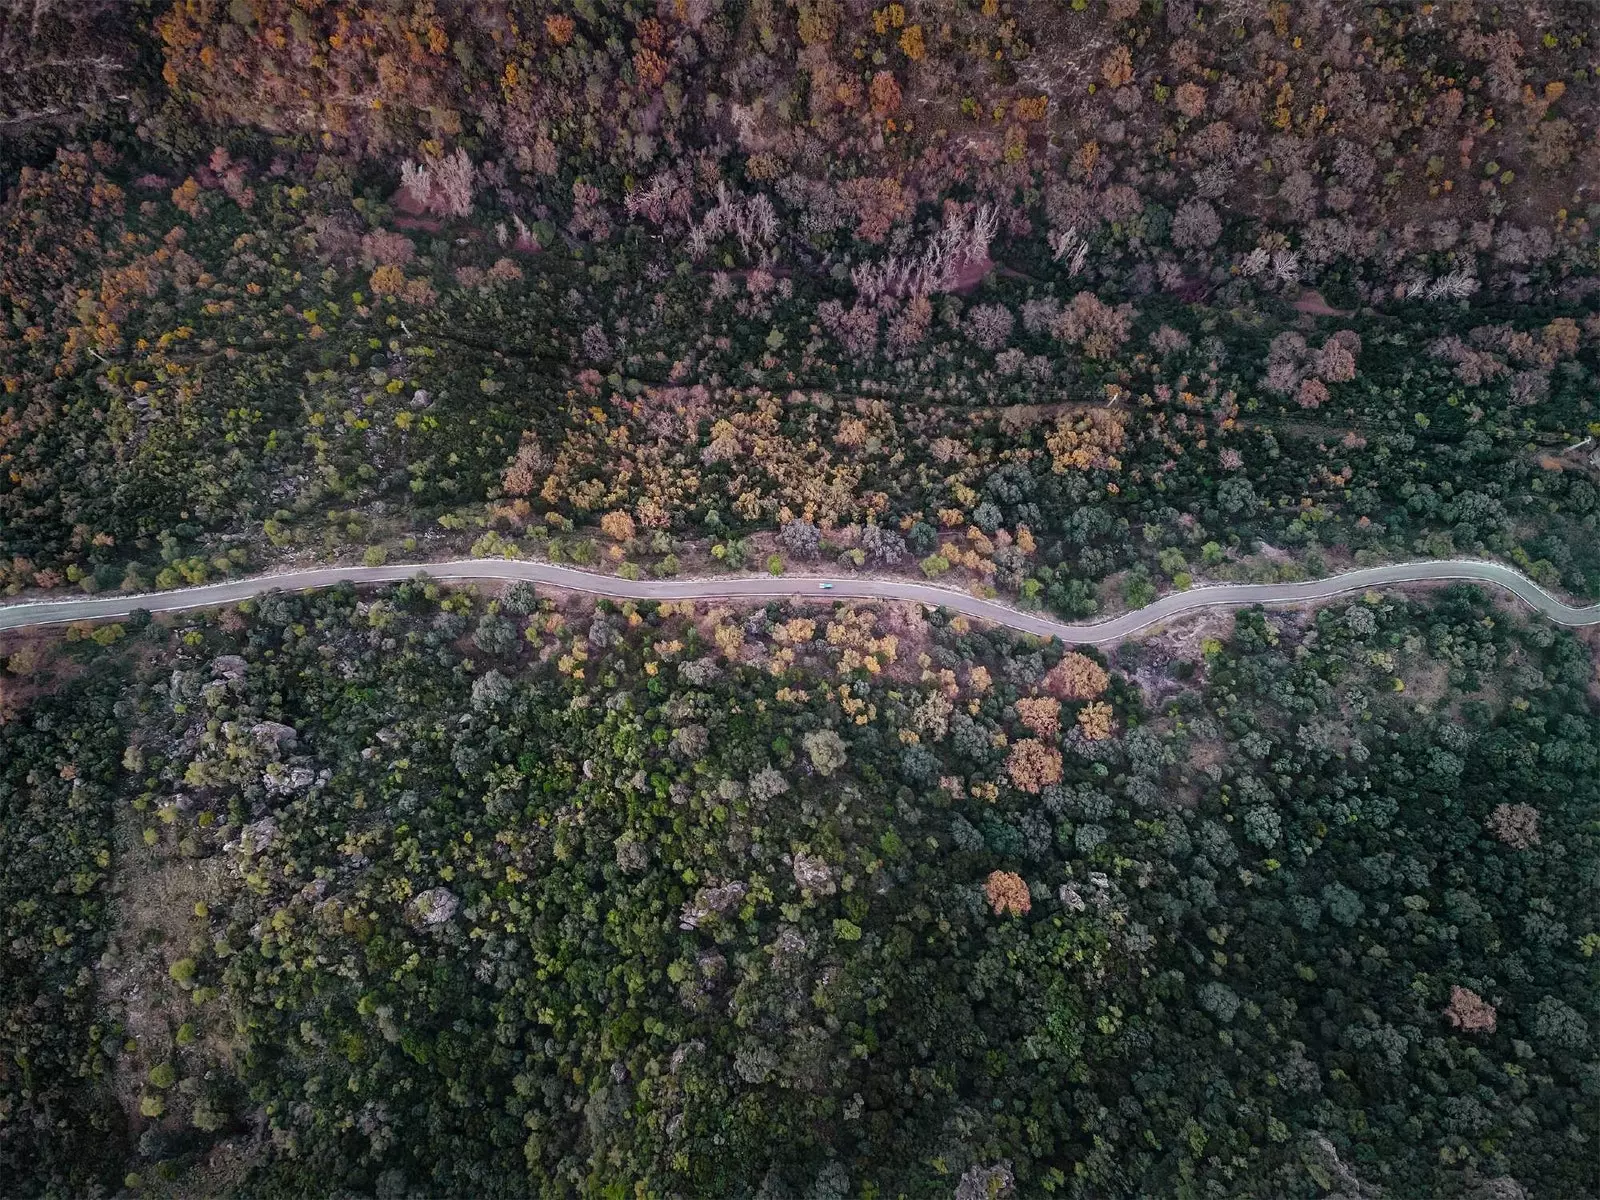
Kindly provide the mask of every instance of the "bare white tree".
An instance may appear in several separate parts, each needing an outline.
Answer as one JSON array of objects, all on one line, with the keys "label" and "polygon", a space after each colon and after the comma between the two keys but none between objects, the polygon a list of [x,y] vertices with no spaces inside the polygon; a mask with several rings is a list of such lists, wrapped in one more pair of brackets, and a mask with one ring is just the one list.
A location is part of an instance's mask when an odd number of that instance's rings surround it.
[{"label": "bare white tree", "polygon": [[426,165],[413,162],[409,159],[402,162],[400,169],[402,186],[421,204],[425,204],[432,191],[431,175]]},{"label": "bare white tree", "polygon": [[763,192],[745,198],[731,193],[724,182],[718,185],[718,202],[698,223],[692,224],[688,232],[686,244],[692,256],[697,259],[703,257],[715,239],[731,234],[739,243],[742,254],[765,262],[770,260],[779,229],[777,217],[770,198]]},{"label": "bare white tree", "polygon": [[636,218],[643,216],[659,225],[666,216],[668,202],[676,182],[668,172],[662,170],[654,176],[646,187],[630,189],[624,199],[625,209],[630,217]]},{"label": "bare white tree", "polygon": [[892,254],[881,262],[860,264],[852,270],[852,282],[860,296],[870,302],[885,296],[924,296],[950,290],[956,286],[962,269],[986,258],[990,244],[998,228],[998,213],[992,206],[984,205],[945,224],[929,239],[917,254],[908,257]]},{"label": "bare white tree", "polygon": [[473,190],[477,172],[465,150],[458,148],[453,155],[430,162],[418,163],[406,160],[400,166],[402,186],[424,209],[442,216],[465,218],[471,215]]},{"label": "bare white tree", "polygon": [[998,230],[999,212],[993,205],[983,204],[972,214],[966,249],[966,257],[968,261],[976,261],[987,256],[988,249]]},{"label": "bare white tree", "polygon": [[464,149],[458,148],[454,154],[441,160],[435,169],[434,176],[435,195],[445,214],[458,218],[470,217],[473,205],[473,192],[477,171]]},{"label": "bare white tree", "polygon": [[1086,261],[1090,247],[1088,240],[1078,236],[1077,227],[1074,226],[1065,231],[1055,231],[1050,234],[1047,240],[1052,252],[1052,260],[1060,263],[1070,255],[1068,270],[1069,276],[1075,276],[1080,273]]},{"label": "bare white tree", "polygon": [[1464,271],[1453,271],[1433,281],[1429,288],[1428,298],[1432,300],[1443,299],[1463,299],[1475,293],[1480,285],[1476,279]]}]

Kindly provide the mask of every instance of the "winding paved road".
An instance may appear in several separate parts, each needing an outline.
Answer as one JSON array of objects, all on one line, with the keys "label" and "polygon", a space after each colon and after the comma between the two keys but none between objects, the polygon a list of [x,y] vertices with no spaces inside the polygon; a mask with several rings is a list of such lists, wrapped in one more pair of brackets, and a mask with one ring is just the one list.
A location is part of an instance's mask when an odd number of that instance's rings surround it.
[{"label": "winding paved road", "polygon": [[1095,622],[1070,624],[935,584],[870,576],[740,576],[631,581],[555,564],[494,559],[474,559],[429,563],[311,568],[145,595],[104,595],[16,602],[0,607],[0,630],[76,621],[120,618],[139,607],[157,613],[226,605],[273,591],[323,588],[340,583],[371,584],[398,582],[423,573],[441,581],[524,581],[619,599],[664,600],[768,600],[795,597],[911,601],[945,608],[1029,633],[1058,637],[1070,644],[1112,644],[1159,623],[1205,609],[1289,605],[1321,601],[1345,594],[1400,584],[1463,581],[1490,585],[1509,591],[1550,620],[1565,626],[1600,625],[1600,604],[1580,609],[1566,604],[1511,567],[1483,560],[1444,560],[1396,564],[1353,570],[1314,581],[1278,584],[1218,584],[1167,594],[1144,608]]}]

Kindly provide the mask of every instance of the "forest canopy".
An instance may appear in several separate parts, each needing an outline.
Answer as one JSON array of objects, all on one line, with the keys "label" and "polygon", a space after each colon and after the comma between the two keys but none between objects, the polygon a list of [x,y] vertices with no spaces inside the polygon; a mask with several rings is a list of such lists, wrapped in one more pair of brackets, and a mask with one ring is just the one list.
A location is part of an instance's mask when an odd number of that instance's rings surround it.
[{"label": "forest canopy", "polygon": [[21,82],[0,122],[0,588],[148,591],[262,568],[292,554],[375,561],[443,552],[537,556],[632,573],[832,563],[945,577],[1074,617],[1208,579],[1316,574],[1349,561],[1494,555],[1578,596],[1600,595],[1594,75],[1588,5],[1556,3],[1534,13],[1470,4],[1109,2],[856,5],[705,0],[657,4],[177,2],[124,7],[81,2],[0,8],[0,46]]},{"label": "forest canopy", "polygon": [[1301,617],[1245,612],[1197,650],[1130,643],[1107,660],[915,608],[593,604],[515,590],[495,599],[417,582],[381,592],[283,596],[52,650],[88,674],[5,724],[5,910],[11,917],[7,1050],[0,1145],[9,1177],[74,1195],[130,1177],[284,1196],[335,1187],[359,1194],[1076,1195],[1578,1194],[1593,1184],[1596,1023],[1595,828],[1600,730],[1585,647],[1544,624],[1521,624],[1465,586],[1420,603],[1375,594]]},{"label": "forest canopy", "polygon": [[[423,577],[372,592],[349,587],[0,637],[0,1190],[54,1196],[850,1197],[1201,1196],[1535,1198],[1598,1194],[1600,693],[1593,644],[1464,587],[1353,596],[1311,611],[1209,615],[1103,652],[1005,633],[940,610],[869,604],[616,604],[539,591],[450,589]],[[1600,599],[1600,117],[1593,5],[1254,0],[138,0],[0,0],[0,595],[145,594],[298,566],[532,558],[630,579],[737,573],[905,576],[1079,620],[1211,582],[1289,582],[1402,559],[1491,558],[1580,603]]]}]

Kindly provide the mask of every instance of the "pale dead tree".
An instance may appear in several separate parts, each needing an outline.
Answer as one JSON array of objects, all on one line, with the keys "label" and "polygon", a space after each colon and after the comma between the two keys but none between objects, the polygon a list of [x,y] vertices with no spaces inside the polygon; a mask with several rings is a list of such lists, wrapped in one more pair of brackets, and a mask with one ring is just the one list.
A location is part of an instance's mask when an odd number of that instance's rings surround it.
[{"label": "pale dead tree", "polygon": [[407,159],[400,164],[401,187],[408,191],[419,203],[425,203],[432,190],[431,174],[426,166]]},{"label": "pale dead tree", "polygon": [[1479,281],[1467,271],[1457,270],[1435,278],[1413,275],[1402,284],[1404,299],[1434,301],[1453,299],[1463,299],[1470,296],[1480,288]]},{"label": "pale dead tree", "polygon": [[930,274],[930,265],[925,258],[921,261],[908,260],[896,255],[892,255],[882,262],[860,264],[852,269],[851,279],[860,297],[870,303],[886,296],[928,294],[924,289],[924,277]]},{"label": "pale dead tree", "polygon": [[756,106],[734,102],[729,107],[729,120],[741,145],[746,145],[753,139],[759,116]]},{"label": "pale dead tree", "polygon": [[718,185],[718,201],[690,231],[689,242],[692,249],[697,249],[696,258],[705,253],[711,242],[727,233],[732,226],[734,205],[725,183]]},{"label": "pale dead tree", "polygon": [[1478,280],[1463,271],[1453,271],[1437,279],[1430,288],[1430,299],[1464,299],[1476,292],[1480,286]]},{"label": "pale dead tree", "polygon": [[998,230],[999,212],[993,205],[985,204],[980,206],[972,216],[966,249],[966,256],[969,261],[977,261],[987,256],[988,249]]},{"label": "pale dead tree", "polygon": [[624,200],[624,207],[629,216],[635,218],[643,216],[655,224],[661,224],[666,217],[668,204],[675,186],[675,180],[663,170],[654,176],[647,187],[629,189]]},{"label": "pale dead tree", "polygon": [[402,187],[424,209],[437,215],[461,218],[471,216],[472,198],[477,171],[464,149],[458,148],[452,155],[429,162],[416,163],[408,159],[402,162],[400,169]]},{"label": "pale dead tree", "polygon": [[957,285],[962,270],[971,264],[984,262],[998,226],[998,213],[991,205],[985,205],[942,225],[936,234],[927,240],[917,254],[905,256],[891,255],[881,262],[858,264],[850,275],[858,294],[869,303],[886,296],[924,296],[951,290]]},{"label": "pale dead tree", "polygon": [[1269,266],[1271,259],[1269,252],[1265,248],[1257,247],[1241,261],[1239,268],[1240,274],[1251,279],[1258,275]]},{"label": "pale dead tree", "polygon": [[435,192],[442,207],[448,215],[458,218],[466,218],[471,214],[474,183],[477,171],[464,149],[458,148],[454,154],[441,160],[435,170]]},{"label": "pale dead tree", "polygon": [[777,220],[770,200],[763,192],[742,200],[731,208],[732,231],[744,255],[750,256],[753,249],[763,250],[775,240],[777,232]]},{"label": "pale dead tree", "polygon": [[888,263],[878,266],[871,264],[859,264],[851,270],[852,283],[861,299],[870,304],[876,302],[883,294],[888,282],[890,265],[896,261],[892,257]]},{"label": "pale dead tree", "polygon": [[1280,283],[1287,286],[1297,283],[1300,276],[1300,266],[1298,254],[1292,250],[1280,249],[1272,255],[1272,267],[1274,278]]},{"label": "pale dead tree", "polygon": [[1529,804],[1498,804],[1485,822],[1486,827],[1498,840],[1519,850],[1525,850],[1540,844],[1540,815],[1538,810]]},{"label": "pale dead tree", "polygon": [[775,242],[778,231],[778,223],[775,211],[769,197],[764,193],[758,193],[746,203],[743,210],[749,224],[752,239],[764,245]]},{"label": "pale dead tree", "polygon": [[1450,1002],[1445,1011],[1445,1016],[1456,1029],[1472,1032],[1494,1032],[1497,1024],[1497,1008],[1474,991],[1458,985],[1453,985]]},{"label": "pale dead tree", "polygon": [[894,254],[881,262],[860,264],[852,269],[851,280],[860,298],[871,303],[883,297],[926,295],[939,290],[944,277],[942,263],[930,260],[931,255],[925,254],[921,260],[908,260]]},{"label": "pale dead tree", "polygon": [[1059,262],[1071,256],[1069,275],[1076,276],[1081,270],[1086,259],[1089,248],[1088,240],[1078,237],[1077,227],[1074,226],[1065,231],[1052,231],[1047,240],[1052,252],[1052,261]]},{"label": "pale dead tree", "polygon": [[697,259],[704,256],[714,239],[731,234],[738,242],[742,252],[748,257],[759,257],[763,263],[770,258],[770,248],[777,238],[778,220],[770,198],[764,192],[748,197],[733,195],[725,183],[718,183],[718,203],[696,224],[690,227],[686,243],[691,255]]}]

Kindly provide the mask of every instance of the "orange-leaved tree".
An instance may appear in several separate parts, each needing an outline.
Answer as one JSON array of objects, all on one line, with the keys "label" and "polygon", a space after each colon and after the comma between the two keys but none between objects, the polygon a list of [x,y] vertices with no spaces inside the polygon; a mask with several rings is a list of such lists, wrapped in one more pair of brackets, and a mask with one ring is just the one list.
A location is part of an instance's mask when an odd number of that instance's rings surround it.
[{"label": "orange-leaved tree", "polygon": [[1026,915],[1031,910],[1031,900],[1026,882],[1016,873],[997,870],[989,875],[985,882],[985,893],[995,915],[1008,914],[1016,916]]},{"label": "orange-leaved tree", "polygon": [[1044,678],[1045,689],[1063,700],[1092,700],[1098,698],[1105,690],[1109,683],[1109,675],[1099,664],[1087,656],[1077,652],[1069,652]]},{"label": "orange-leaved tree", "polygon": [[1060,782],[1063,772],[1062,758],[1057,750],[1035,739],[1021,739],[1013,745],[1007,760],[1007,771],[1013,783],[1021,790],[1029,794],[1037,795],[1047,786]]}]

